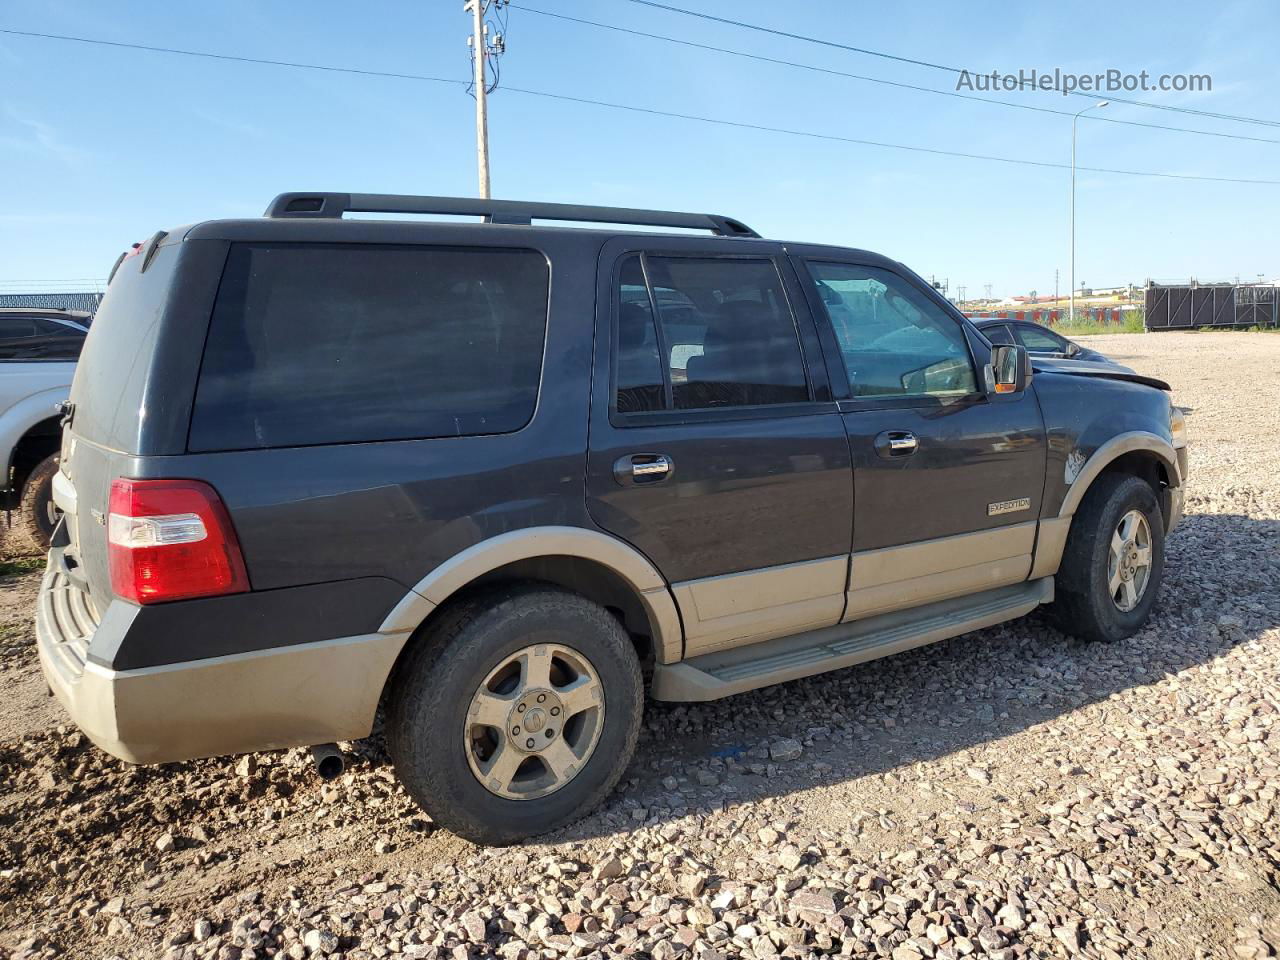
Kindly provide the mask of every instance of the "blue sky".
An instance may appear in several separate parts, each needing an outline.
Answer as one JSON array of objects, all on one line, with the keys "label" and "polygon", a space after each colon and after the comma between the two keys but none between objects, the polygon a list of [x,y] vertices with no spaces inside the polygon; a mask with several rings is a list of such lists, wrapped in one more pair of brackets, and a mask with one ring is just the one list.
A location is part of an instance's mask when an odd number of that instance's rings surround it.
[{"label": "blue sky", "polygon": [[[121,249],[163,227],[215,217],[257,216],[278,191],[314,189],[464,195],[475,193],[473,102],[458,86],[240,64],[0,35],[0,281],[102,277]],[[742,130],[539,98],[499,89],[490,104],[494,196],[714,211],[741,218],[765,235],[873,248],[976,294],[989,282],[997,295],[1052,291],[1056,267],[1067,290],[1069,173]],[[1280,34],[1280,5],[1273,2],[1027,3],[781,4],[760,0],[675,0],[676,5],[906,56],[987,70],[1049,69],[1211,74],[1213,93],[1128,94],[1136,98],[1279,121],[1274,39]],[[502,81],[520,87],[840,136],[1067,163],[1071,119],[929,95],[700,51],[556,20],[512,7]],[[0,27],[234,54],[466,79],[468,22],[460,0],[161,3],[102,4],[78,0],[5,0]],[[1082,173],[1077,182],[1077,279],[1095,286],[1154,278],[1280,275],[1280,186],[1189,182]],[[679,16],[621,0],[527,0],[529,6],[856,73],[954,91],[951,75]],[[1280,180],[1280,145],[1212,138],[1081,120],[1078,162],[1082,165]],[[1279,139],[1280,129],[1111,104],[1104,116]],[[1058,109],[1089,103],[1052,92],[1001,95]]]}]

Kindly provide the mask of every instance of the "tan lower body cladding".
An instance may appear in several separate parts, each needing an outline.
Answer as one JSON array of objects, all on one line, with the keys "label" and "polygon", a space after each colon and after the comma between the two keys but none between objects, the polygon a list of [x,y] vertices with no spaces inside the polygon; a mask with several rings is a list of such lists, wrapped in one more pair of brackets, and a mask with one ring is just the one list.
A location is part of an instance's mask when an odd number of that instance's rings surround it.
[{"label": "tan lower body cladding", "polygon": [[985,531],[857,553],[850,557],[831,557],[674,584],[673,588],[685,628],[685,657],[691,657],[963,595],[1024,581],[1031,571],[1037,524],[1032,521]]},{"label": "tan lower body cladding", "polygon": [[1020,582],[1027,578],[1031,570],[1037,523],[1031,521],[983,531],[854,554],[851,559],[850,586],[844,620],[849,621]]}]

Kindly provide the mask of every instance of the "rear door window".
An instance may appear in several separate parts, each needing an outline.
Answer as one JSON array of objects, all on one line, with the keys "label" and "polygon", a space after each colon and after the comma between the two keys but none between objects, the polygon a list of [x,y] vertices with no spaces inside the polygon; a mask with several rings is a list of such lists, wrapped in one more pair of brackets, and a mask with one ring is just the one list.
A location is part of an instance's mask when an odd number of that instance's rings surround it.
[{"label": "rear door window", "polygon": [[189,450],[211,451],[501,433],[519,430],[532,418],[540,381],[547,314],[549,271],[545,256],[532,250],[374,245],[298,244],[233,244],[210,324],[193,413]]},{"label": "rear door window", "polygon": [[73,361],[78,358],[84,343],[85,331],[44,318],[0,317],[0,360],[37,361]]},{"label": "rear door window", "polygon": [[618,292],[617,407],[619,414],[667,409],[693,410],[808,402],[809,389],[795,322],[774,262],[766,259],[631,256],[622,267]]}]

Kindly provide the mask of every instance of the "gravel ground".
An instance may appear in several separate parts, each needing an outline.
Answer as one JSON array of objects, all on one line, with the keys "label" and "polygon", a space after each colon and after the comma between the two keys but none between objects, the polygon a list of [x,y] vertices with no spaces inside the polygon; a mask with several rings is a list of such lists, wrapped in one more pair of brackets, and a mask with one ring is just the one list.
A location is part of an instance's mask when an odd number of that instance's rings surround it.
[{"label": "gravel ground", "polygon": [[1187,520],[1168,545],[1168,570],[1157,615],[1140,635],[1114,646],[1084,645],[1059,635],[1039,615],[864,666],[703,706],[650,705],[639,751],[621,788],[596,815],[548,839],[505,850],[482,850],[434,828],[398,788],[377,738],[352,745],[356,763],[334,784],[318,782],[301,751],[147,768],[130,767],[100,754],[45,699],[31,642],[30,613],[36,573],[0,578],[0,957],[186,958],[335,957],[544,958],[632,955],[654,959],[834,955],[905,959],[1052,957],[1134,958],[1267,957],[1280,945],[1280,590],[1280,442],[1280,336],[1261,334],[1157,334],[1091,338],[1090,345],[1174,384],[1176,401],[1190,408],[1192,474]]}]

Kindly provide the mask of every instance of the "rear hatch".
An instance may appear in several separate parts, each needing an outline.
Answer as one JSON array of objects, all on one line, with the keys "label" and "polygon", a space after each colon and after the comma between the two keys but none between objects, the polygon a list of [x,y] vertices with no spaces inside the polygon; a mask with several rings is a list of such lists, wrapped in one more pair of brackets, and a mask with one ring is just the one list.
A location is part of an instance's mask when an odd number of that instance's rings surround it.
[{"label": "rear hatch", "polygon": [[51,542],[51,609],[66,640],[72,632],[90,632],[113,598],[107,562],[107,515],[111,484],[116,477],[139,475],[144,459],[182,454],[185,445],[192,390],[226,244],[210,242],[182,243],[179,237],[161,233],[119,264],[87,336],[71,388],[70,407],[63,433],[60,472],[54,482],[54,497],[65,514]]}]

